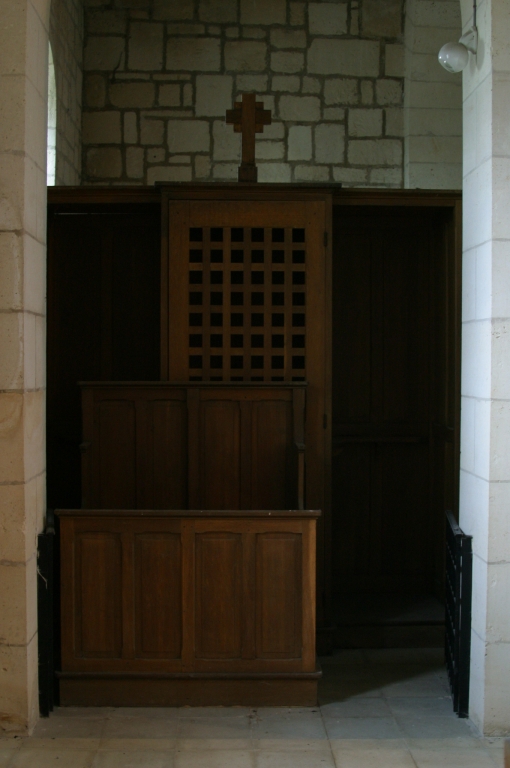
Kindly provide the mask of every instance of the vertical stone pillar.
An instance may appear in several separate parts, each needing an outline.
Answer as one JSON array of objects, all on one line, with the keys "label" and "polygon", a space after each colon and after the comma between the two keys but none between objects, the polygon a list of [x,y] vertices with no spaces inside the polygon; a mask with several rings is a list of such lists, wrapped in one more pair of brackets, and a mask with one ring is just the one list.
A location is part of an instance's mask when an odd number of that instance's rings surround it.
[{"label": "vertical stone pillar", "polygon": [[[481,0],[478,4],[479,49],[464,72],[464,228],[462,391],[460,518],[461,527],[474,537],[474,575],[470,715],[485,734],[504,734],[510,731],[510,214],[510,16],[509,0]],[[472,24],[471,0],[462,0],[465,30]]]},{"label": "vertical stone pillar", "polygon": [[38,717],[37,659],[36,535],[41,530],[45,506],[44,416],[45,404],[45,292],[46,166],[47,36],[49,0],[5,0],[1,3],[0,26],[0,728],[20,730],[31,729]]}]

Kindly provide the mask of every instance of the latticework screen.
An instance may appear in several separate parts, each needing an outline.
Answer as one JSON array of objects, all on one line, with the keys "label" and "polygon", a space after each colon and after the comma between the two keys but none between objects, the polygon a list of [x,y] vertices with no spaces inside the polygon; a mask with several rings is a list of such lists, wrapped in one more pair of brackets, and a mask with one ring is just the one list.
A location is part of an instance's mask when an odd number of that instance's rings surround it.
[{"label": "latticework screen", "polygon": [[304,228],[286,227],[189,227],[189,287],[188,308],[189,330],[189,380],[194,381],[305,381],[306,323],[306,233]]}]

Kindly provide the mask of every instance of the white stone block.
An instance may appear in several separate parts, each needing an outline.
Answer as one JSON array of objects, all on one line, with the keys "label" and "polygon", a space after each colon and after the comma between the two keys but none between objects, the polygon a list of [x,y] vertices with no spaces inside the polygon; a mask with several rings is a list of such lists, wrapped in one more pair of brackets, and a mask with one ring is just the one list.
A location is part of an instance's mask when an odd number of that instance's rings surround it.
[{"label": "white stone block", "polygon": [[262,183],[289,183],[291,180],[291,170],[290,166],[284,163],[272,162],[263,162],[258,165],[258,181]]},{"label": "white stone block", "polygon": [[158,100],[159,106],[166,107],[180,106],[181,100],[181,88],[179,84],[174,83],[170,84],[161,84],[158,89]]},{"label": "white stone block", "polygon": [[320,93],[321,89],[321,85],[320,81],[316,78],[304,76],[303,78],[302,91],[305,94],[309,94]]},{"label": "white stone block", "polygon": [[155,98],[155,87],[153,83],[118,83],[110,85],[109,94],[110,100],[113,105],[119,107],[138,108],[149,107],[153,106]]},{"label": "white stone block", "polygon": [[126,174],[128,178],[137,179],[143,178],[144,174],[144,152],[143,148],[135,147],[130,147],[126,149]]},{"label": "white stone block", "polygon": [[386,122],[385,133],[386,136],[400,137],[404,135],[404,112],[402,108],[385,109],[385,118]]},{"label": "white stone block", "polygon": [[303,26],[305,23],[305,2],[290,2],[290,24],[294,26]]},{"label": "white stone block", "polygon": [[266,67],[266,43],[262,42],[248,41],[230,41],[225,43],[225,68],[229,71],[263,71]]},{"label": "white stone block", "polygon": [[235,164],[219,163],[221,164],[214,164],[213,169],[213,176],[215,179],[228,180],[237,180],[238,176],[238,166]]},{"label": "white stone block", "polygon": [[242,37],[246,39],[265,40],[267,37],[267,30],[261,27],[244,27],[242,30]]},{"label": "white stone block", "polygon": [[273,122],[268,126],[264,126],[263,133],[257,135],[257,140],[269,140],[280,139],[284,138],[285,134],[285,128],[282,122]]},{"label": "white stone block", "polygon": [[100,75],[89,75],[85,79],[84,88],[85,105],[89,107],[101,108],[105,105],[106,91],[104,76]]},{"label": "white stone block", "polygon": [[356,165],[394,166],[402,164],[402,144],[399,140],[385,139],[374,140],[368,139],[366,140],[350,140],[348,146],[348,157],[349,163]]},{"label": "white stone block", "polygon": [[401,187],[403,181],[401,168],[376,168],[370,170],[370,184],[385,187]]},{"label": "white stone block", "polygon": [[462,92],[459,83],[452,82],[448,84],[443,83],[413,82],[409,97],[408,107],[413,108],[454,109],[458,110],[461,106],[462,98]]},{"label": "white stone block", "polygon": [[308,73],[313,74],[338,74],[357,77],[377,77],[379,73],[379,43],[365,40],[339,40],[327,39],[314,39],[308,51]]},{"label": "white stone block", "polygon": [[87,151],[87,158],[86,167],[88,175],[99,179],[118,178],[122,175],[122,158],[120,149],[116,148],[95,148]]},{"label": "white stone block", "polygon": [[462,395],[483,399],[489,399],[491,394],[490,388],[491,376],[491,324],[489,320],[483,321],[474,321],[463,325],[462,342]]},{"label": "white stone block", "polygon": [[307,44],[306,33],[301,30],[290,30],[283,28],[276,28],[271,31],[270,38],[271,45],[277,48],[286,49],[306,48]]},{"label": "white stone block", "polygon": [[183,86],[183,106],[192,106],[193,102],[193,85],[190,83],[188,83]]},{"label": "white stone block", "polygon": [[170,153],[195,152],[208,151],[210,147],[210,136],[209,123],[206,121],[194,120],[169,120],[168,127],[167,143]]},{"label": "white stone block", "polygon": [[125,53],[125,41],[123,37],[89,37],[85,46],[84,51],[83,65],[85,70],[105,70],[110,72],[119,67],[123,70]]},{"label": "white stone block", "polygon": [[143,23],[131,22],[130,27],[130,33],[128,41],[128,69],[138,71],[158,71],[162,69],[163,65],[163,36],[164,28],[162,24],[152,23]]},{"label": "white stone block", "polygon": [[323,108],[323,120],[339,122],[344,122],[345,120],[346,110],[341,108],[333,107]]},{"label": "white stone block", "polygon": [[238,92],[253,92],[257,94],[265,93],[267,91],[268,77],[265,75],[238,75],[236,79],[236,88]]},{"label": "white stone block", "polygon": [[373,104],[374,100],[374,86],[372,81],[367,80],[363,80],[360,87],[361,97],[361,103],[365,105],[369,105]]},{"label": "white stone block", "polygon": [[241,151],[241,138],[239,134],[235,133],[232,126],[227,124],[222,120],[214,121],[213,128],[213,157],[215,161],[225,161],[234,160],[240,163]]},{"label": "white stone block", "polygon": [[147,170],[147,185],[152,185],[156,182],[186,182],[192,180],[192,173],[191,166],[165,166],[161,167],[152,167]]},{"label": "white stone block", "polygon": [[385,75],[388,77],[404,77],[405,71],[404,72],[405,65],[404,58],[405,50],[403,45],[397,44],[387,44],[385,47]]},{"label": "white stone block", "polygon": [[312,135],[310,126],[293,126],[289,128],[288,147],[288,161],[305,160],[311,160],[312,156]]},{"label": "white stone block", "polygon": [[355,104],[359,102],[358,87],[358,81],[353,79],[345,79],[326,79],[324,87],[324,99],[326,104]]},{"label": "white stone block", "polygon": [[425,163],[462,163],[462,146],[460,137],[434,137],[412,136],[408,139],[410,156],[418,158]]},{"label": "white stone block", "polygon": [[271,141],[256,141],[255,149],[256,151],[256,160],[281,160],[284,158],[285,146],[283,142]]},{"label": "white stone block", "polygon": [[296,76],[287,76],[282,75],[278,76],[272,76],[271,87],[272,91],[275,92],[282,91],[292,93],[298,92],[300,87],[300,78]]},{"label": "white stone block", "polygon": [[294,170],[294,177],[296,181],[323,182],[330,181],[330,170],[328,166],[310,165],[297,165]]},{"label": "white stone block", "polygon": [[414,162],[407,168],[406,188],[462,190],[462,166],[458,163],[422,163]]},{"label": "white stone block", "polygon": [[117,111],[106,111],[104,112],[86,112],[83,114],[82,131],[82,136],[84,144],[121,144],[121,113]]},{"label": "white stone block", "polygon": [[397,105],[402,103],[403,97],[403,85],[401,81],[384,79],[385,80],[377,80],[376,85],[376,100],[379,105]]},{"label": "white stone block", "polygon": [[312,96],[295,96],[285,95],[280,97],[279,102],[279,115],[282,120],[294,121],[315,122],[320,119],[320,102],[319,98]]},{"label": "white stone block", "polygon": [[342,35],[347,33],[347,11],[348,7],[346,3],[331,3],[308,3],[309,23],[309,29],[311,34],[316,35]]},{"label": "white stone block", "polygon": [[274,72],[293,73],[302,71],[304,67],[304,54],[291,52],[277,52],[271,54],[271,68]]},{"label": "white stone block", "polygon": [[344,126],[329,124],[319,124],[314,128],[315,148],[315,160],[319,163],[331,163],[338,164],[344,162],[345,152],[345,131]]},{"label": "white stone block", "polygon": [[333,177],[335,181],[350,184],[366,184],[367,170],[365,169],[356,169],[341,167],[335,167],[333,170]]},{"label": "white stone block", "polygon": [[367,36],[396,38],[400,36],[402,32],[402,0],[373,0],[363,0],[362,27],[362,33]]},{"label": "white stone block", "polygon": [[204,179],[209,178],[211,170],[211,162],[209,156],[197,155],[195,158],[195,177],[198,179]]},{"label": "white stone block", "polygon": [[152,119],[146,116],[141,116],[140,121],[141,143],[144,145],[159,145],[163,143],[164,135],[164,124],[162,120],[156,119]]},{"label": "white stone block", "polygon": [[220,40],[213,38],[184,38],[172,38],[167,45],[167,61],[166,66],[167,70],[184,71],[197,71],[201,72],[220,71],[221,56],[220,49]]},{"label": "white stone block", "polygon": [[414,25],[427,27],[431,26],[438,27],[445,27],[449,29],[454,29],[460,37],[462,25],[460,11],[460,4],[455,1],[451,1],[443,0],[439,2],[436,0],[421,0],[415,4],[414,11]]},{"label": "white stone block", "polygon": [[[408,111],[409,121],[409,136],[437,136],[462,137],[462,111],[450,109],[413,109]],[[394,110],[387,110],[389,112]]]},{"label": "white stone block", "polygon": [[125,10],[111,10],[101,9],[88,12],[86,18],[86,28],[89,35],[93,35],[97,34],[104,35],[122,35],[126,32],[127,22],[127,16]]},{"label": "white stone block", "polygon": [[194,0],[154,0],[153,18],[157,19],[173,21],[185,20],[189,20],[193,19],[194,9]]},{"label": "white stone block", "polygon": [[199,17],[201,21],[221,23],[237,22],[237,0],[200,0],[199,9]]},{"label": "white stone block", "polygon": [[348,114],[348,130],[350,136],[361,137],[380,136],[382,133],[382,110],[378,109],[349,109]]},{"label": "white stone block", "polygon": [[240,7],[241,16],[240,19],[242,24],[259,24],[263,25],[284,24],[286,20],[286,0],[241,0]]},{"label": "white stone block", "polygon": [[138,137],[137,114],[134,112],[125,112],[124,115],[124,126],[123,135],[125,144],[138,144]]},{"label": "white stone block", "polygon": [[225,75],[198,75],[196,79],[196,91],[195,114],[198,116],[225,116],[226,109],[231,109],[233,105],[232,91],[233,87],[233,77]]},{"label": "white stone block", "polygon": [[146,150],[146,156],[147,162],[153,164],[158,163],[160,164],[164,162],[166,154],[166,150],[162,148],[152,148]]}]

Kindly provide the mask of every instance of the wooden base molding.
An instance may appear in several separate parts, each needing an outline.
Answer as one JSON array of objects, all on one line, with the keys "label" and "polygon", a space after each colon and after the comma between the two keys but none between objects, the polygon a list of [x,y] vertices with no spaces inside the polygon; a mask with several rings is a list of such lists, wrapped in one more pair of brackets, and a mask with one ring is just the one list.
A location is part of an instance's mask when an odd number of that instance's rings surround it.
[{"label": "wooden base molding", "polygon": [[144,675],[104,675],[60,673],[60,706],[121,706],[164,707],[189,706],[316,706],[318,681],[322,674],[319,669],[312,673],[253,675],[205,675],[189,674],[148,676]]}]

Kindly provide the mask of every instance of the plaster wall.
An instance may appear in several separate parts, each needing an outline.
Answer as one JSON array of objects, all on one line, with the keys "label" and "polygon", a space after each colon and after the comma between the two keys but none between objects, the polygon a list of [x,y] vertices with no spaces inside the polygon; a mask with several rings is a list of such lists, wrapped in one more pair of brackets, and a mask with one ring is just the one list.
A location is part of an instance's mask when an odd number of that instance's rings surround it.
[{"label": "plaster wall", "polygon": [[0,209],[0,611],[0,729],[25,730],[32,727],[38,716],[36,579],[36,537],[42,526],[45,503],[44,415],[45,409],[45,283],[47,67],[49,3],[44,0],[19,0],[3,3],[0,27]]},{"label": "plaster wall", "polygon": [[[464,208],[462,399],[460,503],[460,523],[465,532],[473,535],[474,569],[470,715],[479,728],[487,734],[510,734],[510,218],[510,134],[508,130],[510,110],[510,6],[506,0],[482,0],[478,5],[479,50],[464,72]],[[462,0],[464,30],[472,25],[471,2]]]},{"label": "plaster wall", "polygon": [[406,4],[405,39],[404,133],[405,139],[404,174],[404,187],[409,188],[436,189],[462,189],[462,74],[449,74],[440,66],[437,56],[440,49],[446,42],[458,40],[462,33],[461,16],[458,0],[409,0]]}]

